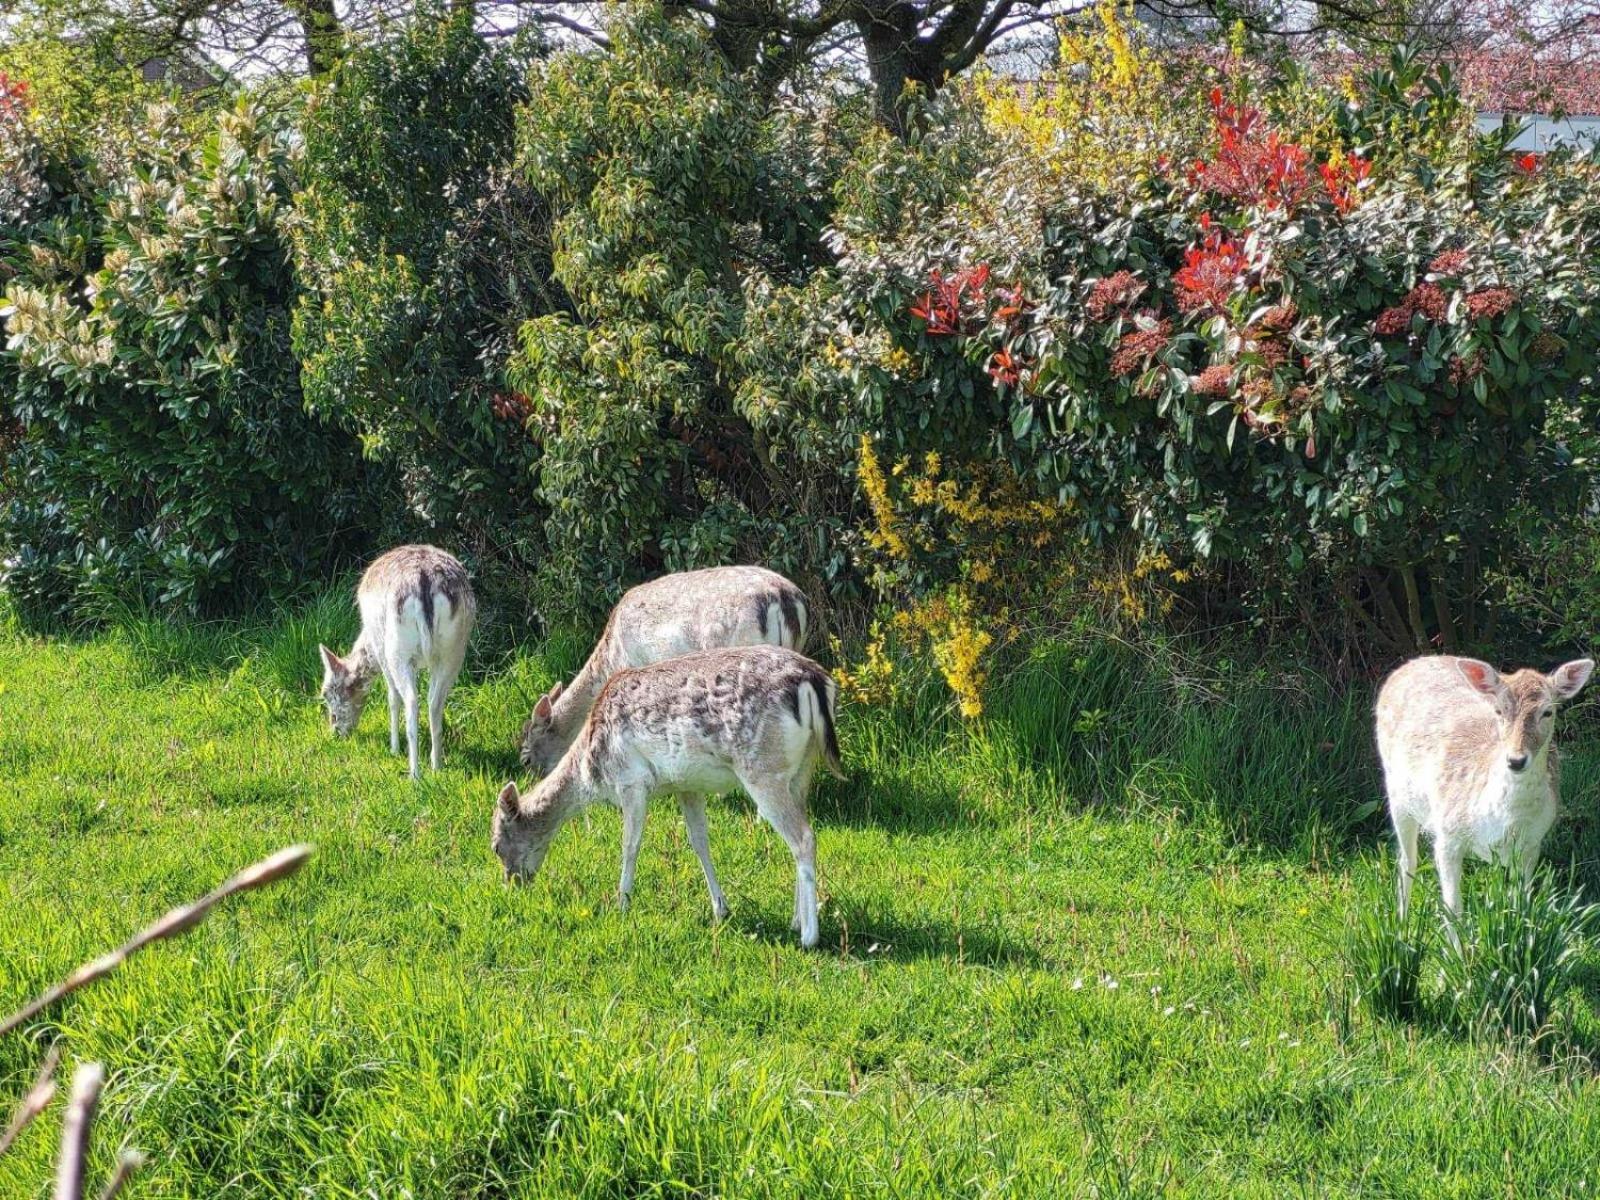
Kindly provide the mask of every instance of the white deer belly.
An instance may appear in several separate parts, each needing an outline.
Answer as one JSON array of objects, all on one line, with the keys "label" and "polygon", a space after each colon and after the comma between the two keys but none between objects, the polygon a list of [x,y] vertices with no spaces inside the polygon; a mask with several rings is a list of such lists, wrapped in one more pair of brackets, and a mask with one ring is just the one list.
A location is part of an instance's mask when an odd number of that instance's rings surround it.
[{"label": "white deer belly", "polygon": [[623,787],[642,786],[654,794],[678,791],[687,793],[716,794],[735,790],[740,784],[729,763],[720,756],[708,754],[704,748],[673,740],[652,747],[648,754],[639,754],[628,767],[617,772],[617,783]]}]

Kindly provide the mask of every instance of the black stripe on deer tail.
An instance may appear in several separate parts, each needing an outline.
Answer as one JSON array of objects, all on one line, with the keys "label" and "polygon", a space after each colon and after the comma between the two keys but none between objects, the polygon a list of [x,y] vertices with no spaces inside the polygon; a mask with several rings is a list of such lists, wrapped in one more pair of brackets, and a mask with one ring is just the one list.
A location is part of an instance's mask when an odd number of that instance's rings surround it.
[{"label": "black stripe on deer tail", "polygon": [[789,633],[789,639],[782,644],[794,649],[801,648],[803,628],[801,616],[803,603],[791,589],[785,588],[779,591],[777,598],[782,612],[782,616]]},{"label": "black stripe on deer tail", "polygon": [[398,613],[403,615],[406,603],[414,594],[420,603],[424,628],[430,632],[434,630],[435,603],[433,579],[428,568],[424,567],[418,571],[415,583],[416,592],[402,591],[396,596],[396,608]]}]

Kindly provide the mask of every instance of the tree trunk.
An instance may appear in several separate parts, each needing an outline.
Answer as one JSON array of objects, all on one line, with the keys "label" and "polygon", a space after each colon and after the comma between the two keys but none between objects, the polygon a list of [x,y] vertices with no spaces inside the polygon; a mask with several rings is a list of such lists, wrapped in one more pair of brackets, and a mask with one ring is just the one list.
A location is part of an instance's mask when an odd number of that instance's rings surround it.
[{"label": "tree trunk", "polygon": [[343,52],[344,30],[336,11],[335,0],[286,0],[286,5],[301,27],[305,45],[306,62],[309,73],[314,76],[324,75],[336,66]]},{"label": "tree trunk", "polygon": [[1388,573],[1375,569],[1369,569],[1363,573],[1369,593],[1378,612],[1391,644],[1391,649],[1396,653],[1405,653],[1411,648],[1412,640],[1411,632],[1394,601],[1390,588]]},{"label": "tree trunk", "polygon": [[1418,652],[1425,651],[1429,646],[1422,614],[1419,590],[1414,570],[1410,565],[1400,568],[1400,577],[1406,599],[1407,613]]},{"label": "tree trunk", "polygon": [[904,97],[906,85],[913,83],[919,85],[926,95],[932,95],[944,81],[938,56],[929,44],[918,38],[919,8],[908,0],[870,0],[854,17],[866,51],[867,66],[872,85],[876,118],[883,127],[903,138],[907,130]]},{"label": "tree trunk", "polygon": [[1451,654],[1456,653],[1459,647],[1447,589],[1445,585],[1446,571],[1441,567],[1437,569],[1430,568],[1428,574],[1431,596],[1436,619],[1439,629],[1442,651]]}]

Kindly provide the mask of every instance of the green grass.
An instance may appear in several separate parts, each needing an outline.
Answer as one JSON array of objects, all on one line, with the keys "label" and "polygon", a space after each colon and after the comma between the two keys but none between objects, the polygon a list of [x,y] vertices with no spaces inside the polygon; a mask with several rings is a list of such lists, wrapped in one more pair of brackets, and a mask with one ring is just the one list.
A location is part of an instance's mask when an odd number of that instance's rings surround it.
[{"label": "green grass", "polygon": [[[850,783],[823,780],[813,798],[823,889],[823,950],[804,953],[788,929],[793,865],[739,797],[712,806],[712,848],[734,915],[718,930],[674,807],[652,815],[631,913],[615,909],[620,821],[601,809],[567,827],[532,886],[506,889],[488,847],[489,813],[527,706],[556,674],[535,649],[479,664],[452,699],[447,770],[413,785],[389,753],[381,697],[352,742],[333,742],[315,702],[316,641],[345,642],[354,618],[340,594],[273,623],[177,629],[141,620],[92,639],[42,641],[0,631],[0,1008],[8,1009],[176,903],[289,841],[315,841],[319,854],[293,883],[240,899],[185,939],[156,947],[0,1049],[0,1096],[22,1094],[45,1036],[62,1033],[69,1059],[100,1058],[111,1072],[96,1151],[102,1171],[125,1142],[151,1156],[131,1194],[144,1197],[995,1196],[1541,1196],[1593,1194],[1600,1185],[1600,1085],[1586,1065],[1364,1015],[1345,976],[1344,933],[1357,910],[1392,891],[1385,827],[1361,807],[1377,796],[1364,696],[1340,698],[1309,676],[1081,635],[1045,647],[1006,683],[980,735],[954,728],[931,689],[909,714],[845,712],[841,731]],[[1555,862],[1589,872],[1600,746],[1569,725],[1566,803],[1579,814],[1547,846]],[[0,1197],[45,1197],[59,1106],[0,1165]],[[1600,961],[1587,948],[1560,1006],[1578,1046],[1594,1039]]]}]

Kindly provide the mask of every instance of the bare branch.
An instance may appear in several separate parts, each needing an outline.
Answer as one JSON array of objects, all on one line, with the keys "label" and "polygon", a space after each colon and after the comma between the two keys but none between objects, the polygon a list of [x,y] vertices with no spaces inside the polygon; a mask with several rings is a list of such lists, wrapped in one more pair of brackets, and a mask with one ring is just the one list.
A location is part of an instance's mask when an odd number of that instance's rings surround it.
[{"label": "bare branch", "polygon": [[275,882],[297,872],[311,856],[312,847],[303,844],[289,847],[240,872],[191,905],[175,908],[118,949],[82,966],[63,982],[0,1024],[0,1037],[10,1033],[71,993],[112,973],[131,956],[151,943],[187,931],[205,919],[216,905],[229,896]]},{"label": "bare branch", "polygon": [[11,1122],[0,1139],[0,1155],[4,1154],[28,1126],[49,1106],[57,1090],[57,1086],[54,1077],[60,1056],[59,1043],[53,1043],[47,1053],[34,1082],[20,1104]]},{"label": "bare branch", "polygon": [[85,1063],[78,1066],[74,1075],[71,1095],[63,1124],[53,1200],[83,1200],[85,1168],[92,1122],[105,1077],[104,1066],[99,1063]]},{"label": "bare branch", "polygon": [[136,1151],[125,1151],[120,1155],[116,1171],[101,1194],[100,1200],[113,1200],[118,1195],[133,1172],[142,1166],[145,1160],[143,1155]]}]

